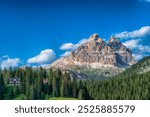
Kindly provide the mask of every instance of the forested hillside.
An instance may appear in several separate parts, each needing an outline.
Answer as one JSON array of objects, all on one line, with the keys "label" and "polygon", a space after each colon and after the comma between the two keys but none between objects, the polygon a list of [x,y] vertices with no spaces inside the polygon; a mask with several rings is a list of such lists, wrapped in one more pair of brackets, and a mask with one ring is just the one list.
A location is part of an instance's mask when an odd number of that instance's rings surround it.
[{"label": "forested hillside", "polygon": [[29,67],[23,68],[19,68],[11,69],[13,68],[5,69],[0,71],[0,99],[37,99],[35,100],[42,99],[50,99],[56,97],[67,97],[77,99],[132,99],[143,99],[147,100],[150,99],[150,70],[149,72],[150,64],[150,57],[146,57],[130,68],[118,75],[106,80],[81,80],[74,78],[70,78],[69,72],[61,71],[58,69],[52,70],[54,69],[49,69],[47,70],[43,68],[35,69]]}]

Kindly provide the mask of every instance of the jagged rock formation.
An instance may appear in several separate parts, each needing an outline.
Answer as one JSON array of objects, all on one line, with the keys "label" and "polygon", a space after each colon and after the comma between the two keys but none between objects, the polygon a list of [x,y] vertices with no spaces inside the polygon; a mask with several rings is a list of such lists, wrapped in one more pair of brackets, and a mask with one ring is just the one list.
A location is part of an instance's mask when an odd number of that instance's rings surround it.
[{"label": "jagged rock formation", "polygon": [[115,51],[115,53],[117,56],[116,60],[118,64],[116,65],[120,66],[131,65],[135,64],[135,59],[132,55],[132,53],[130,49],[125,46],[119,41],[114,37],[111,37],[109,41],[108,40],[108,44],[110,47],[111,48]]},{"label": "jagged rock formation", "polygon": [[89,37],[88,41],[81,45],[74,51],[72,51],[70,55],[67,57],[61,58],[51,64],[51,67],[66,69],[69,69],[73,67],[79,66],[83,66],[89,68],[94,68],[111,67],[126,67],[135,64],[135,60],[130,49],[129,49],[120,42],[117,38],[113,37],[110,38],[108,42],[109,43],[105,43],[103,39],[98,36],[98,34],[93,34],[93,35]]}]

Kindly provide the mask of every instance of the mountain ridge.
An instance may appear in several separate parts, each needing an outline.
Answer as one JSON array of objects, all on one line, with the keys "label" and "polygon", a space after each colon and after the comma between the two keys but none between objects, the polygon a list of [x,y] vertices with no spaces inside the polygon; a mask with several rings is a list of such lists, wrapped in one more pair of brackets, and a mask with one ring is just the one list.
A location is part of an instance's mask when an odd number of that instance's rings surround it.
[{"label": "mountain ridge", "polygon": [[116,67],[125,68],[132,65],[136,63],[135,59],[134,58],[130,49],[125,46],[115,37],[111,37],[107,43],[96,33],[92,34],[87,41],[78,47],[77,46],[76,50],[72,51],[69,56],[60,58],[51,64],[50,67],[52,67],[62,69],[71,69],[77,66],[79,67],[83,66],[88,68],[92,68],[96,69],[104,67]]}]

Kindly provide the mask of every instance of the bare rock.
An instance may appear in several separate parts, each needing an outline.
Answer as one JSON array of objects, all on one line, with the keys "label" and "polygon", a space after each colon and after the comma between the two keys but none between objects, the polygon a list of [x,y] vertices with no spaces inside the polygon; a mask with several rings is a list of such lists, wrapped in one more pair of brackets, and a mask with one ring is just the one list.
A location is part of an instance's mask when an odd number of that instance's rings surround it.
[{"label": "bare rock", "polygon": [[60,58],[60,59],[51,64],[51,67],[61,68],[65,69],[69,69],[76,66],[84,66],[93,68],[93,66],[97,68],[99,68],[103,66],[114,67],[126,67],[135,64],[135,60],[130,49],[129,49],[120,42],[117,38],[113,37],[110,38],[108,42],[109,43],[105,43],[103,39],[98,36],[100,35],[96,34],[92,34],[94,35],[90,36],[88,41],[81,45],[74,51],[73,50],[69,56],[69,57]]}]

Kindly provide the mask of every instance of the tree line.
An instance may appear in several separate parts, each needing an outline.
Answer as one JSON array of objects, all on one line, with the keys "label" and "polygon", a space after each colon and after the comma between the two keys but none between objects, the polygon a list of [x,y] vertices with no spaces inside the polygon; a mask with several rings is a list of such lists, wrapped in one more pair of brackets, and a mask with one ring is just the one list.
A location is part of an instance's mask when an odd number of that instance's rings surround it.
[{"label": "tree line", "polygon": [[[136,73],[131,71],[133,70],[128,70],[112,78],[105,80],[78,80],[74,78],[71,78],[68,72],[66,71],[61,71],[58,69],[43,69],[45,68],[34,69],[30,67],[22,68],[17,68],[13,69],[10,67],[9,69],[5,69],[0,71],[0,99],[16,99],[16,97],[21,96],[20,100],[21,99],[34,100],[48,99],[51,97],[71,97],[83,100],[104,100],[109,99],[111,100],[130,99],[130,100],[135,99],[149,100],[150,98],[150,72],[142,73],[143,74]],[[10,85],[9,82],[10,78],[19,78],[20,80],[20,84],[18,85]]]},{"label": "tree line", "polygon": [[[17,68],[13,69],[10,67],[9,69],[5,69],[0,71],[0,99],[14,99],[18,96],[22,94],[25,99],[33,99],[31,100],[37,99],[35,100],[42,99],[49,99],[49,97],[72,97],[82,99],[83,95],[82,86],[79,86],[83,83],[80,81],[75,80],[77,79],[70,78],[69,74],[65,71],[61,71],[58,69],[52,70],[54,69],[48,69],[48,70],[41,67],[38,69],[34,69],[30,67],[22,68]],[[11,78],[16,79],[14,78],[19,78],[20,80],[20,84],[16,85],[18,84],[13,85],[9,83],[10,79],[13,79]]]}]

